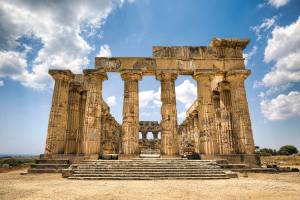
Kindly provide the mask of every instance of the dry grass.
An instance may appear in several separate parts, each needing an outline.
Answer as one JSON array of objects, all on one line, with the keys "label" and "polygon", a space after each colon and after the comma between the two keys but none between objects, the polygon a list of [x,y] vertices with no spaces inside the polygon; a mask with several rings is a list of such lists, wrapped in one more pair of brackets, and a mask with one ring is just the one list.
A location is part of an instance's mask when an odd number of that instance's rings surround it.
[{"label": "dry grass", "polygon": [[276,164],[282,166],[300,166],[300,155],[292,155],[290,156],[262,156],[261,159],[263,165],[270,164]]}]

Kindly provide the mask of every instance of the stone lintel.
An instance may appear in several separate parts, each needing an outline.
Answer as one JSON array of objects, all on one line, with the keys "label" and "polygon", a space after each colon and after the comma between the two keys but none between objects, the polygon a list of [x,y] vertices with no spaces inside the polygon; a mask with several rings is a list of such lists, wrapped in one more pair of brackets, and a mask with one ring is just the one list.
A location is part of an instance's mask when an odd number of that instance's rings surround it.
[{"label": "stone lintel", "polygon": [[235,68],[234,69],[240,68],[241,69],[245,68],[243,58],[204,58],[181,59],[176,57],[172,58],[160,58],[138,57],[114,57],[110,58],[104,57],[95,57],[95,69],[102,69],[108,72],[120,72],[123,70],[131,70],[138,69],[142,71],[143,75],[155,75],[157,71],[164,71],[173,70],[177,71],[179,75],[192,75],[196,69],[218,69],[223,70]]},{"label": "stone lintel", "polygon": [[70,80],[75,78],[75,75],[70,71],[72,70],[67,70],[53,69],[49,69],[48,72],[55,80],[58,79]]}]

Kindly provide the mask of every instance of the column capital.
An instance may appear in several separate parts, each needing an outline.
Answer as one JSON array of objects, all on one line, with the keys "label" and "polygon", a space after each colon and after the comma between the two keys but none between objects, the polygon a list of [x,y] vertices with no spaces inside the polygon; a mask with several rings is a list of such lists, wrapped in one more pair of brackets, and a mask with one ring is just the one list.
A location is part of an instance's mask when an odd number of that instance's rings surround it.
[{"label": "column capital", "polygon": [[142,71],[140,70],[128,69],[124,69],[126,70],[121,70],[120,72],[122,80],[141,80],[142,78]]},{"label": "column capital", "polygon": [[217,70],[205,69],[201,69],[199,70],[195,70],[193,77],[193,79],[197,80],[204,79],[210,79],[219,73],[219,71]]},{"label": "column capital", "polygon": [[251,74],[251,70],[247,69],[243,69],[245,70],[232,70],[227,72],[226,75],[226,80],[230,81],[235,80],[244,80]]},{"label": "column capital", "polygon": [[74,74],[69,70],[63,70],[53,69],[49,69],[48,73],[56,80],[65,80],[69,81],[75,78]]},{"label": "column capital", "polygon": [[178,76],[178,72],[173,70],[171,71],[160,71],[156,72],[156,79],[161,81],[164,80],[168,80],[172,81],[176,80]]},{"label": "column capital", "polygon": [[106,72],[102,69],[85,69],[84,71],[83,69],[84,77],[91,80],[107,80],[108,78]]}]

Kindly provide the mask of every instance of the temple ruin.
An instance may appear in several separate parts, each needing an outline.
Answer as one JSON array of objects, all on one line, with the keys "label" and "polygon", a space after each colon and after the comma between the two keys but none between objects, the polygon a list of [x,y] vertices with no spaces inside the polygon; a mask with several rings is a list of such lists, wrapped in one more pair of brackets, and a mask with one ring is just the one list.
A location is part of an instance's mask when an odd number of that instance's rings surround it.
[{"label": "temple ruin", "polygon": [[[250,74],[250,70],[245,68],[243,50],[249,43],[249,39],[227,39],[213,38],[208,46],[153,46],[153,57],[113,57],[109,58],[95,57],[95,69],[85,69],[82,74],[74,74],[69,70],[60,70],[50,69],[49,73],[55,81],[45,152],[44,158],[67,158],[73,161],[77,159],[98,159],[107,154],[117,154],[119,159],[138,158],[142,149],[158,149],[162,157],[182,157],[187,151],[198,155],[202,159],[226,159],[236,163],[255,163],[254,148],[254,143],[244,81]],[[139,82],[145,76],[154,76],[161,84],[161,122],[139,121]],[[102,83],[107,80],[107,72],[119,72],[124,83],[123,118],[122,124],[118,123],[110,113],[110,109],[102,97]],[[197,83],[197,98],[191,107],[186,111],[186,119],[179,125],[177,121],[175,81],[179,75],[190,75]],[[152,132],[153,137],[152,141],[147,141],[147,132]],[[139,141],[139,133],[143,135]]]}]

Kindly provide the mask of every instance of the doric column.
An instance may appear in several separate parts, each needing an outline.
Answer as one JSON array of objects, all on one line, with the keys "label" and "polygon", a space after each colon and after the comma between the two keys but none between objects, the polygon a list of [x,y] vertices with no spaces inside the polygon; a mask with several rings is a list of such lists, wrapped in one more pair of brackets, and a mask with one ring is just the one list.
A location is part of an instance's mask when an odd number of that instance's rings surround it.
[{"label": "doric column", "polygon": [[85,117],[86,101],[87,93],[86,91],[82,91],[80,94],[79,109],[79,129],[77,137],[77,154],[79,155],[83,153],[83,149],[84,131],[84,121]]},{"label": "doric column", "polygon": [[195,147],[195,151],[196,153],[200,153],[199,140],[200,137],[199,132],[199,124],[198,113],[192,113],[193,117],[193,121],[194,135]]},{"label": "doric column", "polygon": [[87,92],[86,103],[84,122],[83,146],[82,150],[84,154],[88,155],[95,154],[100,154],[101,144],[101,111],[103,102],[102,101],[102,81],[107,80],[107,76],[104,70],[97,69],[97,70],[90,69],[86,69],[84,72],[84,76],[88,90]]},{"label": "doric column", "polygon": [[49,74],[54,78],[55,82],[54,90],[52,99],[52,103],[48,127],[48,131],[45,150],[45,154],[60,154],[64,153],[65,136],[67,128],[68,108],[69,85],[74,76],[70,70],[49,70]]},{"label": "doric column", "polygon": [[233,146],[232,128],[231,123],[231,104],[230,91],[228,82],[220,82],[218,88],[219,86],[220,96],[220,113],[221,137],[222,151],[219,153],[225,154],[229,154],[234,153]]},{"label": "doric column", "polygon": [[212,95],[211,82],[214,75],[213,71],[200,70],[195,72],[193,78],[197,81],[198,105],[199,113],[198,111],[199,127],[200,131],[203,135],[204,143],[204,154],[208,154],[213,155],[218,153],[217,140],[215,129],[214,120],[215,112],[212,100]]},{"label": "doric column", "polygon": [[254,143],[251,126],[251,122],[250,118],[246,93],[244,85],[244,81],[250,74],[250,70],[235,70],[227,73],[226,80],[229,81],[230,85],[231,102],[232,110],[233,133],[236,143],[237,153],[250,154],[254,153],[255,148]]},{"label": "doric column", "polygon": [[64,153],[67,154],[75,154],[77,151],[77,139],[79,131],[80,109],[79,110],[80,105],[80,86],[82,86],[78,83],[71,83],[69,94],[68,118],[68,122],[66,134],[65,149]]},{"label": "doric column", "polygon": [[124,82],[124,90],[123,113],[123,120],[122,129],[123,133],[122,144],[122,148],[123,154],[128,155],[138,154],[139,148],[139,97],[138,95],[139,91],[138,86],[138,82],[142,77],[142,73],[139,71],[131,70],[121,71],[121,76]]},{"label": "doric column", "polygon": [[177,77],[177,73],[169,72],[160,72],[156,74],[156,79],[161,81],[161,102],[162,100],[161,113],[162,117],[161,124],[161,151],[163,155],[177,155],[178,153],[177,129],[177,114],[176,107],[175,84],[175,80]]}]

